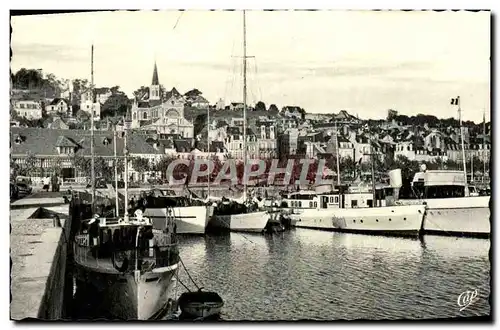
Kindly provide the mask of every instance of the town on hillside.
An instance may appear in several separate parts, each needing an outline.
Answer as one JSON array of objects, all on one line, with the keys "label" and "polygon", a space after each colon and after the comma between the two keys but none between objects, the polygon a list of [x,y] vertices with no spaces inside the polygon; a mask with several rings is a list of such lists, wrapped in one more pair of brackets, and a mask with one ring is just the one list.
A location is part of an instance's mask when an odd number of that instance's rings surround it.
[{"label": "town on hillside", "polygon": [[[155,62],[150,85],[138,87],[131,100],[118,86],[93,88],[86,79],[67,80],[58,78],[41,70],[23,69],[11,74],[10,123],[11,127],[11,174],[30,176],[35,183],[48,175],[59,174],[65,182],[84,182],[89,179],[90,131],[92,121],[95,128],[95,152],[98,159],[97,170],[99,176],[104,177],[111,173],[113,154],[113,131],[130,130],[130,178],[132,182],[143,183],[165,180],[165,169],[170,159],[203,159],[215,157],[221,160],[243,158],[243,103],[220,100],[210,103],[197,88],[182,94],[175,87],[168,90],[161,85]],[[307,112],[299,106],[287,105],[280,107],[260,101],[247,109],[246,137],[248,158],[281,159],[299,158],[328,159],[332,171],[336,172],[336,160],[338,155],[341,180],[370,179],[371,162],[375,162],[377,174],[398,167],[416,172],[422,162],[434,169],[463,169],[463,153],[470,181],[489,181],[491,138],[491,123],[463,122],[465,152],[461,153],[460,122],[455,118],[439,119],[430,115],[405,116],[389,108],[386,120],[361,119],[343,110],[320,114]],[[118,154],[122,153],[123,141],[118,137]]]}]

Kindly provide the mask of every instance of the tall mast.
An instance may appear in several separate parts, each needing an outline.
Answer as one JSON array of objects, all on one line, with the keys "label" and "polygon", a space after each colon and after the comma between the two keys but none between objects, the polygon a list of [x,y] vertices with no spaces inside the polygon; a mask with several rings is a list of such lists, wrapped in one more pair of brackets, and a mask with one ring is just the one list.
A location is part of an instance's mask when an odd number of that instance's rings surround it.
[{"label": "tall mast", "polygon": [[462,155],[463,163],[463,169],[465,180],[465,196],[468,196],[469,194],[467,178],[466,161],[465,156],[464,135],[462,124],[462,120],[461,111],[462,113],[460,102],[460,96],[457,96],[458,113],[459,117],[460,132],[461,140]]},{"label": "tall mast", "polygon": [[91,177],[92,199],[92,207],[93,213],[95,209],[94,207],[95,201],[95,170],[94,147],[94,105],[95,107],[94,100],[94,80],[93,59],[94,47],[92,43],[91,50],[91,87],[90,85],[91,90],[90,94],[91,98],[91,116],[90,114],[91,122],[91,139],[90,143],[91,149]]},{"label": "tall mast", "polygon": [[337,182],[339,187],[341,183],[340,174],[340,167],[339,158],[340,160],[339,153],[339,149],[338,134],[337,121],[335,121],[335,126],[336,150],[336,156],[337,178]]},{"label": "tall mast", "polygon": [[[208,155],[210,156],[210,135],[209,137],[210,129],[210,110],[211,109],[207,108],[207,147]],[[211,172],[210,165],[211,161],[210,157],[209,156],[208,169],[207,167],[209,173],[207,182],[208,184],[208,189],[207,196],[209,199],[210,195],[210,186]]]},{"label": "tall mast", "polygon": [[[243,147],[243,151],[244,171],[246,171],[247,146],[246,118],[247,103],[247,85],[246,87],[247,81],[246,72],[247,68],[246,57],[246,23],[245,10],[243,10],[243,121]],[[243,176],[244,182],[244,199],[246,202],[247,196],[247,184],[246,180],[245,175]]]},{"label": "tall mast", "polygon": [[[374,156],[373,152],[371,152],[371,169],[372,183],[373,203],[373,207],[375,207],[377,206],[376,193],[375,174],[374,167],[374,160],[373,156]],[[371,146],[370,149],[372,148]]]},{"label": "tall mast", "polygon": [[128,130],[127,125],[124,125],[124,178],[124,190],[125,188],[124,197],[124,217],[125,221],[129,221],[128,208],[128,155],[127,138]]},{"label": "tall mast", "polygon": [[485,143],[486,137],[486,133],[485,118],[485,114],[486,112],[484,108],[483,113],[483,180],[485,179],[486,169],[486,141]]},{"label": "tall mast", "polygon": [[113,137],[114,151],[114,166],[115,186],[115,201],[116,217],[119,217],[119,207],[118,186],[118,180],[117,159],[117,139],[116,122],[114,125]]}]

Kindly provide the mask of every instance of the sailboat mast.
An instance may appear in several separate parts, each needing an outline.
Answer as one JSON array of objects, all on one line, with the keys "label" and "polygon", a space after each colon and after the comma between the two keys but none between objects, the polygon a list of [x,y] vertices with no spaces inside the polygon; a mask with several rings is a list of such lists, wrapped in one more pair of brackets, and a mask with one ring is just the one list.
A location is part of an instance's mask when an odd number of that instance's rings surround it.
[{"label": "sailboat mast", "polygon": [[468,187],[467,176],[466,163],[465,154],[464,135],[462,123],[462,119],[461,112],[462,112],[460,102],[460,96],[457,96],[458,109],[459,121],[460,129],[461,143],[462,153],[463,165],[463,169],[465,180],[465,196],[468,196]]},{"label": "sailboat mast", "polygon": [[335,140],[336,146],[336,158],[337,176],[337,181],[339,187],[341,185],[340,174],[340,162],[339,149],[338,134],[337,121],[335,121],[335,134],[336,142]]},{"label": "sailboat mast", "polygon": [[94,213],[95,207],[94,208],[95,200],[95,170],[94,147],[94,105],[95,107],[94,100],[94,77],[93,62],[94,46],[92,43],[91,50],[91,84],[90,88],[91,88],[90,94],[91,98],[91,112],[90,116],[91,120],[91,138],[90,142],[91,156],[91,179],[92,201],[92,210]]},{"label": "sailboat mast", "polygon": [[124,190],[125,188],[124,197],[124,217],[125,221],[128,221],[129,217],[128,212],[128,157],[127,136],[127,125],[124,125],[124,156]]},{"label": "sailboat mast", "polygon": [[119,217],[119,208],[118,187],[118,180],[117,159],[117,137],[116,124],[114,124],[113,140],[114,148],[114,166],[115,186],[115,201],[116,217]]},{"label": "sailboat mast", "polygon": [[[244,171],[246,171],[247,147],[247,139],[246,124],[247,118],[246,120],[247,102],[247,80],[246,73],[247,69],[246,56],[246,19],[245,10],[243,10],[243,148],[243,153]],[[247,184],[245,176],[243,176],[244,182],[244,199],[246,202],[247,196]]]},{"label": "sailboat mast", "polygon": [[485,179],[486,169],[486,141],[485,143],[486,137],[486,133],[485,118],[485,114],[486,112],[484,108],[483,113],[483,180]]},{"label": "sailboat mast", "polygon": [[[210,157],[210,135],[209,137],[210,131],[210,110],[211,109],[207,108],[207,150]],[[208,164],[208,168],[207,168],[209,173],[207,182],[208,184],[208,189],[207,196],[209,199],[210,195],[210,184],[211,174],[210,163],[211,163],[209,160]]]}]

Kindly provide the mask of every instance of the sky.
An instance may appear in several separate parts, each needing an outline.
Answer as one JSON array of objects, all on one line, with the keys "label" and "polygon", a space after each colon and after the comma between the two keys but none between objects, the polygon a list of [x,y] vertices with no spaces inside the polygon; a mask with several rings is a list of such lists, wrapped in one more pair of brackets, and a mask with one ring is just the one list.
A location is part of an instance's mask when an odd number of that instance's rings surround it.
[{"label": "sky", "polygon": [[[450,98],[460,95],[464,120],[482,121],[483,110],[490,119],[490,12],[325,11],[246,11],[247,41],[247,69],[249,102],[263,101],[267,104],[302,106],[309,113],[336,113],[343,109],[362,118],[386,118],[388,108],[407,115],[430,114],[445,118],[457,116],[457,109],[450,104]],[[22,16],[12,17],[12,52],[11,68],[14,72],[23,67],[37,69],[66,79],[90,78],[90,45],[94,44],[94,82],[97,87],[117,85],[131,97],[134,89],[151,84],[154,61],[157,63],[160,83],[168,89],[175,87],[182,93],[197,87],[212,104],[222,97],[227,103],[242,100],[243,15],[241,11],[143,11],[135,12],[115,11],[107,12]]]}]

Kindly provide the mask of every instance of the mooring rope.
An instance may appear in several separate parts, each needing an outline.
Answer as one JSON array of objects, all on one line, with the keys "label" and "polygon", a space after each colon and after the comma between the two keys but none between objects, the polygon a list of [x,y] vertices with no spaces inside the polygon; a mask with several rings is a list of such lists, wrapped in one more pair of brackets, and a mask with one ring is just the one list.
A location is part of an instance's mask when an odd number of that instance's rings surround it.
[{"label": "mooring rope", "polygon": [[199,291],[200,289],[200,288],[193,279],[190,274],[187,268],[184,264],[180,256],[179,255],[179,259],[181,263],[189,278],[196,287]]}]

